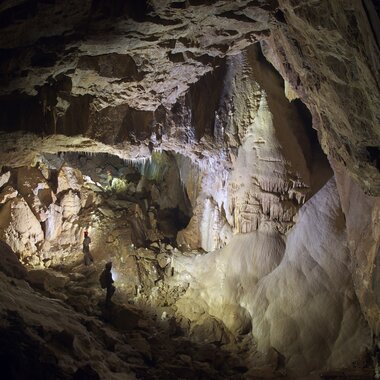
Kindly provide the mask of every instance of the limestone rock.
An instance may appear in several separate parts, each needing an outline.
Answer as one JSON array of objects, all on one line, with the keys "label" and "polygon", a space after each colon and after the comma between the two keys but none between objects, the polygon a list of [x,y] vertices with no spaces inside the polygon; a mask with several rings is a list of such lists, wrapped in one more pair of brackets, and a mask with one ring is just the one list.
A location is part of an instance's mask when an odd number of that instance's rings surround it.
[{"label": "limestone rock", "polygon": [[[275,73],[257,59],[257,50],[253,47],[247,53],[231,62],[231,74],[234,79],[234,85],[230,90],[234,111],[226,128],[228,136],[236,135],[239,141],[237,157],[233,167],[231,179],[229,185],[229,209],[233,216],[233,227],[240,232],[250,232],[260,228],[260,222],[268,220],[277,225],[278,229],[283,232],[287,230],[293,216],[298,209],[289,202],[293,197],[292,193],[293,188],[302,188],[306,193],[310,183],[310,174],[307,163],[311,153],[308,140],[302,126],[302,122],[294,106],[286,99],[279,79]],[[298,199],[300,205],[306,199]],[[245,72],[245,76],[241,74],[241,70]]]},{"label": "limestone rock", "polygon": [[12,249],[16,254],[23,258],[30,256],[37,251],[37,244],[43,241],[44,235],[39,222],[23,198],[16,197],[10,200],[4,205],[0,211],[0,236]]},{"label": "limestone rock", "polygon": [[0,196],[0,204],[4,204],[5,203],[9,200],[14,198],[17,197],[18,193],[18,191],[12,187],[11,186],[7,186],[1,191]]},{"label": "limestone rock", "polygon": [[9,171],[6,172],[0,175],[0,188],[1,188],[6,184],[7,184],[10,178],[11,172]]},{"label": "limestone rock", "polygon": [[347,227],[347,239],[353,263],[353,269],[352,273],[356,292],[365,316],[376,335],[380,333],[380,252],[379,248],[380,242],[380,199],[365,194],[356,183],[351,180],[344,171],[341,165],[337,162],[333,162],[333,166],[336,173],[338,188]]},{"label": "limestone rock", "polygon": [[[371,1],[293,1],[161,0],[126,2],[3,1],[0,6],[0,123],[1,135],[0,158],[4,172],[0,178],[0,235],[23,260],[35,266],[68,256],[69,262],[82,253],[80,246],[84,225],[96,230],[94,245],[100,252],[109,232],[116,230],[111,249],[120,260],[119,279],[127,294],[142,288],[141,299],[151,305],[170,300],[195,339],[210,336],[213,342],[226,343],[221,333],[242,334],[252,329],[260,348],[273,354],[273,361],[290,369],[290,378],[323,368],[349,365],[370,341],[369,330],[362,318],[362,310],[373,332],[379,334],[379,206],[377,197],[380,193],[379,150],[380,73],[378,19]],[[117,358],[113,349],[106,353],[101,342],[83,324],[83,317],[58,302],[41,297],[21,281],[14,281],[0,273],[2,334],[8,342],[3,358],[28,346],[28,355],[22,356],[27,378],[39,373],[42,377],[66,378],[91,376],[109,379],[130,377],[125,362]],[[192,361],[182,357],[158,374],[143,361],[159,363],[147,339],[138,333],[134,338],[142,353],[133,356],[137,376],[168,378],[188,377],[221,378],[225,357],[217,357],[214,345],[208,346],[210,361],[199,364],[199,352],[185,344]],[[134,243],[140,247],[165,236],[193,249],[173,253],[173,271],[170,276],[163,269],[167,258],[129,249],[131,230]],[[84,286],[72,286],[73,295],[63,296],[78,310],[94,310],[94,297]],[[113,168],[112,186],[119,198],[104,205],[102,197],[114,198],[114,194],[104,193],[107,167]],[[331,174],[316,137],[334,168],[340,201],[333,180],[320,190]],[[277,376],[270,370],[244,372],[243,377]],[[101,204],[102,210],[117,208],[105,218],[92,210]],[[135,220],[126,221],[134,204],[139,211]],[[10,361],[10,373],[19,374],[17,367]],[[86,319],[86,326],[101,328]],[[42,336],[50,336],[52,341],[42,342]],[[224,376],[237,379],[236,372]],[[35,348],[44,346],[42,355]]]},{"label": "limestone rock", "polygon": [[124,307],[117,305],[113,305],[112,309],[106,315],[109,319],[112,324],[119,330],[123,331],[127,330],[132,331],[137,325],[140,317],[136,310],[130,307]]},{"label": "limestone rock", "polygon": [[[378,125],[375,120],[379,117],[380,101],[378,87],[379,80],[378,37],[372,25],[378,24],[378,16],[375,10],[371,11],[371,2],[360,3],[354,2],[350,5],[341,3],[328,4],[323,2],[311,6],[305,3],[299,6],[288,0],[280,0],[282,20],[281,27],[272,30],[272,34],[263,44],[264,54],[280,72],[300,98],[307,104],[313,116],[313,127],[319,130],[321,143],[325,152],[344,166],[369,194],[378,195],[380,190],[378,159],[379,134]],[[362,125],[366,125],[365,133],[359,132]],[[333,28],[335,34],[332,39],[331,32]],[[371,21],[371,12],[375,21]],[[338,45],[332,41],[340,41]]]},{"label": "limestone rock", "polygon": [[80,192],[81,206],[83,208],[87,208],[98,205],[102,202],[97,194],[100,191],[99,188],[95,188],[94,191],[92,191],[84,187],[82,187]]},{"label": "limestone rock", "polygon": [[158,255],[157,254],[157,259],[158,263],[161,268],[165,268],[171,261],[170,257],[163,253]]},{"label": "limestone rock", "polygon": [[4,242],[0,240],[0,270],[5,274],[10,277],[21,279],[23,279],[27,276],[27,272],[23,266],[19,261],[17,257],[10,247]]},{"label": "limestone rock", "polygon": [[71,245],[78,248],[78,252],[83,249],[77,245],[82,242],[81,235],[80,233],[82,229],[77,223],[77,218],[75,214],[72,218],[63,221],[62,226],[61,232],[58,236],[57,242],[60,246]]},{"label": "limestone rock", "polygon": [[114,216],[114,212],[110,209],[102,207],[98,208],[98,210],[106,217],[112,218]]},{"label": "limestone rock", "polygon": [[177,243],[180,245],[188,246],[195,249],[196,248],[201,247],[201,244],[199,234],[199,220],[197,216],[193,215],[186,229],[179,231],[177,235]]},{"label": "limestone rock", "polygon": [[58,175],[58,179],[57,194],[67,190],[71,190],[80,191],[83,184],[83,179],[81,173],[77,170],[67,166],[63,166],[59,172]]},{"label": "limestone rock", "polygon": [[143,258],[152,259],[156,258],[156,255],[154,251],[144,248],[141,248],[137,250],[136,253],[137,256]]},{"label": "limestone rock", "polygon": [[55,197],[49,185],[41,172],[37,168],[29,167],[22,167],[17,170],[17,189],[24,198],[39,221],[43,222],[47,219],[46,211],[50,204],[55,201]]},{"label": "limestone rock", "polygon": [[151,247],[154,249],[160,249],[160,247],[158,243],[156,242],[154,242],[150,244],[150,248]]},{"label": "limestone rock", "polygon": [[347,365],[370,340],[369,329],[364,322],[350,277],[349,266],[350,259],[345,240],[345,224],[335,183],[331,181],[301,208],[297,223],[288,236],[285,244],[278,232],[258,232],[235,236],[222,251],[194,258],[176,259],[174,265],[177,280],[187,281],[189,274],[193,278],[185,295],[176,302],[177,313],[182,313],[192,321],[196,321],[205,311],[219,318],[234,330],[237,325],[224,312],[225,305],[232,307],[242,320],[251,315],[252,332],[258,342],[260,351],[273,347],[286,357],[286,367],[296,374],[307,373],[310,369],[326,365],[337,367]]},{"label": "limestone rock", "polygon": [[221,322],[214,318],[204,315],[191,326],[190,335],[194,340],[199,342],[216,343],[228,343],[229,339],[228,334],[225,329]]},{"label": "limestone rock", "polygon": [[[368,191],[377,192],[379,179],[376,173],[376,159],[379,138],[376,120],[379,101],[378,80],[379,65],[376,29],[371,27],[377,20],[375,12],[368,9],[369,2],[348,5],[344,3],[297,4],[289,0],[266,4],[245,0],[237,2],[220,1],[168,2],[156,1],[143,5],[137,21],[129,19],[128,5],[122,6],[116,14],[106,12],[102,6],[91,8],[90,3],[81,4],[80,11],[75,7],[52,4],[45,5],[18,22],[2,25],[1,41],[4,49],[8,49],[2,65],[4,78],[2,110],[4,128],[40,130],[43,125],[47,134],[64,133],[71,136],[83,132],[94,138],[110,144],[121,142],[127,138],[144,140],[154,135],[156,143],[162,141],[162,133],[172,129],[166,118],[172,106],[186,96],[186,103],[192,103],[195,113],[194,122],[198,127],[197,138],[202,137],[202,130],[212,130],[213,113],[218,102],[215,89],[222,86],[223,81],[215,80],[215,86],[203,86],[202,80],[224,70],[222,63],[225,57],[235,55],[260,40],[264,52],[286,80],[286,88],[291,87],[310,108],[314,118],[314,126],[320,130],[324,150],[331,156],[336,156]],[[87,30],[82,34],[75,34],[76,26],[91,16],[94,11],[97,16],[91,19],[96,27]],[[198,94],[205,91],[212,106],[207,110],[200,108]],[[0,12],[17,15],[17,5],[9,1]],[[60,43],[46,45],[42,36],[54,39]],[[366,167],[366,184],[359,174],[360,167]],[[190,138],[191,134],[180,130],[172,125],[173,129]],[[20,114],[14,111],[23,107],[31,111]],[[48,14],[65,15],[60,18],[48,18]],[[70,34],[73,38],[67,42],[62,33]],[[128,19],[114,21],[122,14]],[[190,95],[190,85],[197,82]],[[325,114],[319,108],[328,110]],[[231,141],[238,137],[231,135]]]},{"label": "limestone rock", "polygon": [[45,222],[45,238],[48,242],[55,239],[60,235],[62,227],[62,217],[63,219],[62,207],[56,204],[52,203],[49,207],[48,211],[47,212],[48,216]]},{"label": "limestone rock", "polygon": [[[30,286],[24,281],[13,279],[13,283],[2,273],[0,273],[0,281],[1,287],[0,302],[2,306],[0,310],[1,320],[10,322],[1,328],[2,336],[8,339],[7,351],[3,346],[0,350],[2,356],[7,359],[3,369],[19,377],[21,376],[34,377],[37,370],[43,377],[76,377],[72,375],[81,367],[90,364],[103,378],[113,378],[117,372],[124,374],[119,377],[127,380],[134,378],[126,364],[105,347],[100,334],[95,333],[85,327],[94,323],[92,319],[76,312],[61,301],[49,299],[31,290]],[[40,345],[42,336],[47,337],[42,350]],[[21,369],[16,359],[22,360]],[[102,331],[102,324],[98,329]],[[112,367],[113,371],[108,370]]]},{"label": "limestone rock", "polygon": [[[347,266],[350,260],[345,243],[345,225],[334,180],[330,182],[305,205],[296,226],[288,237],[284,258],[276,271],[267,276],[259,285],[253,297],[253,304],[256,308],[252,323],[253,333],[257,335],[261,347],[270,345],[287,357],[287,366],[297,372],[302,372],[316,364],[316,359],[325,360],[327,365],[344,366],[350,355],[359,352],[369,338],[368,331],[362,319],[353,287],[350,283],[350,276]],[[308,350],[301,350],[291,343],[297,341],[303,329],[307,329],[307,337],[313,336],[314,344],[308,345]],[[304,317],[311,312],[319,321],[318,325]],[[333,349],[326,340],[334,340]],[[262,326],[271,334],[263,334]],[[291,298],[284,294],[285,286],[287,294],[292,294]],[[357,332],[353,334],[351,330],[354,325]],[[324,207],[321,213],[319,205],[323,203]],[[334,339],[331,328],[337,332]],[[302,281],[303,286],[299,287],[298,281]],[[319,218],[321,223],[314,224]],[[290,286],[294,290],[289,292]]]},{"label": "limestone rock", "polygon": [[68,282],[69,278],[62,275],[53,271],[44,269],[45,270],[33,270],[29,271],[27,277],[27,281],[33,286],[35,286],[43,290],[51,290],[63,288]]},{"label": "limestone rock", "polygon": [[77,193],[71,190],[68,191],[68,192],[63,195],[61,201],[60,200],[60,205],[62,209],[62,215],[64,219],[67,219],[73,216],[77,215],[81,208],[81,202],[80,198]]},{"label": "limestone rock", "polygon": [[247,310],[237,305],[224,305],[223,310],[224,315],[222,320],[228,329],[234,336],[243,335],[250,333],[252,328],[252,317]]}]

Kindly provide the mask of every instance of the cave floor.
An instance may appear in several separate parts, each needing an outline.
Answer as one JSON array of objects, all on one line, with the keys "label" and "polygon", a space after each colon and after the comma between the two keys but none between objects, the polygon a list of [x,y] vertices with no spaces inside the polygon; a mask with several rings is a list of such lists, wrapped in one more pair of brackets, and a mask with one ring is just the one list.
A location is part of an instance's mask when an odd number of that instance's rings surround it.
[{"label": "cave floor", "polygon": [[50,297],[59,298],[63,300],[79,313],[83,313],[88,317],[98,319],[120,339],[130,350],[128,357],[124,356],[120,345],[110,348],[125,359],[129,368],[134,372],[139,379],[257,379],[286,378],[285,371],[277,370],[272,366],[261,366],[255,367],[249,366],[248,361],[252,354],[251,349],[253,342],[249,336],[241,337],[239,342],[232,344],[197,342],[187,337],[187,332],[183,330],[167,312],[171,310],[170,306],[163,309],[167,310],[162,314],[162,308],[154,307],[142,293],[132,297],[123,291],[123,286],[115,282],[117,289],[113,298],[111,307],[106,309],[104,304],[105,292],[100,287],[98,278],[103,269],[105,260],[97,256],[93,264],[85,266],[81,259],[75,260],[68,264],[56,266],[54,271],[58,277],[62,275],[71,279],[60,291],[52,291],[48,285],[43,292]]},{"label": "cave floor", "polygon": [[[94,263],[89,266],[84,265],[82,258],[77,258],[66,264],[57,266],[53,270],[56,275],[71,278],[62,289],[54,291],[49,285],[42,291],[45,295],[63,300],[77,312],[98,320],[112,333],[113,337],[106,348],[122,358],[138,379],[292,379],[286,373],[281,358],[277,356],[271,359],[269,364],[263,364],[268,358],[260,358],[260,353],[251,349],[255,345],[249,334],[237,338],[235,342],[199,342],[189,337],[188,332],[183,329],[169,313],[174,313],[173,305],[159,306],[159,301],[155,307],[144,291],[133,294],[128,293],[128,288],[118,281],[114,282],[117,288],[110,308],[106,309],[104,304],[105,292],[100,287],[98,278],[109,256],[105,255],[96,256]],[[364,380],[373,378],[373,371],[360,368],[320,372],[317,378],[341,380],[348,379]],[[128,355],[121,349],[124,344],[128,349]],[[44,284],[54,283],[53,276]],[[119,344],[113,344],[116,335]]]},{"label": "cave floor", "polygon": [[[170,260],[174,255],[188,257],[205,254],[185,247],[176,247],[175,241],[149,223],[150,200],[145,202],[135,194],[121,196],[109,190],[98,193],[99,202],[83,209],[79,216],[74,215],[67,236],[73,231],[82,231],[88,227],[92,239],[91,252],[95,262],[85,267],[80,240],[72,244],[49,244],[49,265],[29,265],[28,281],[40,294],[59,303],[65,308],[65,313],[75,313],[76,317],[101,348],[103,354],[116,357],[109,371],[121,374],[127,369],[130,373],[117,378],[160,379],[265,379],[294,378],[286,372],[284,358],[274,350],[265,356],[259,353],[251,333],[232,337],[223,335],[223,329],[217,332],[218,337],[208,337],[204,332],[200,337],[192,331],[189,320],[179,314],[176,303],[187,290],[190,284],[180,284],[172,279],[172,269]],[[105,308],[105,290],[100,288],[99,277],[107,261],[113,261],[113,273],[116,289],[111,307]],[[342,369],[315,374],[313,378],[336,379],[372,379],[372,372],[359,368],[348,370]],[[141,224],[151,226],[143,234],[140,228]],[[168,222],[161,219],[161,226]],[[171,232],[172,226],[166,230]],[[140,218],[141,223],[135,223]]]}]

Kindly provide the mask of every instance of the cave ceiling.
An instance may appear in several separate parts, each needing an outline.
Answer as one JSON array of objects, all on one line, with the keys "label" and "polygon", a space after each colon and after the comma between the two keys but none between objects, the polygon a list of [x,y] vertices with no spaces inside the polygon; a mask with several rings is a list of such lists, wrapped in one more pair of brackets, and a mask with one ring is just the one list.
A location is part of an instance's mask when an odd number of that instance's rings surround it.
[{"label": "cave ceiling", "polygon": [[[364,361],[362,350],[380,346],[380,171],[380,75],[378,6],[372,0],[2,0],[0,4],[0,309],[3,337],[18,346],[19,329],[39,332],[27,345],[34,351],[34,341],[45,333],[55,353],[55,340],[81,359],[58,360],[63,373],[74,374],[89,363],[107,379],[115,378],[110,372],[129,370],[123,360],[115,361],[114,353],[124,358],[122,345],[106,334],[97,348],[98,320],[91,322],[93,332],[88,336],[88,323],[64,304],[98,317],[100,291],[97,277],[105,262],[112,260],[118,274],[119,300],[138,299],[154,308],[173,307],[171,318],[166,320],[168,309],[161,314],[161,322],[176,321],[183,331],[204,342],[229,342],[250,332],[255,341],[244,338],[236,348],[252,366],[255,350],[272,353],[265,359],[300,376],[328,368],[341,368]],[[19,361],[19,350],[5,344],[6,360],[17,356],[16,365],[33,374],[39,355]],[[82,238],[85,230],[92,237],[93,266],[82,265]],[[49,302],[21,281],[26,275],[34,286],[48,290]],[[116,310],[134,331],[139,317]],[[172,337],[154,336],[160,346],[171,346]],[[143,366],[136,362],[137,373],[154,363],[150,352]],[[162,362],[171,365],[170,357],[179,356],[176,344]],[[195,348],[187,345],[185,352],[195,357]],[[134,345],[131,331],[124,339]],[[63,269],[63,277],[49,274]],[[40,356],[52,362],[46,350]],[[13,252],[29,272],[16,261]]]},{"label": "cave ceiling", "polygon": [[[256,43],[265,57],[284,78],[285,91],[289,99],[298,98],[308,107],[322,147],[332,163],[346,169],[369,195],[380,195],[379,155],[380,137],[379,119],[380,101],[379,93],[380,73],[378,19],[372,1],[341,0],[337,1],[251,0],[228,1],[192,0],[112,1],[91,0],[62,2],[58,1],[5,0],[0,4],[0,128],[3,132],[2,161],[17,166],[30,159],[30,152],[67,150],[109,152],[125,157],[149,155],[149,143],[153,132],[160,135],[160,149],[185,150],[198,156],[217,145],[213,128],[215,121],[211,116],[195,119],[195,135],[189,135],[176,115],[189,103],[204,102],[200,107],[213,111],[216,88],[222,86],[225,61]],[[44,138],[21,135],[19,131],[30,132]]]}]

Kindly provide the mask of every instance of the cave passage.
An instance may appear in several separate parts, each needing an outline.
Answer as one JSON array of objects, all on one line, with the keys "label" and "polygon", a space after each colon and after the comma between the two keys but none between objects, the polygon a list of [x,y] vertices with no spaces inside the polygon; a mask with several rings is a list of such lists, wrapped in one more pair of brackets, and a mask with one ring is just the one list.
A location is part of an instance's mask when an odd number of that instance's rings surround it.
[{"label": "cave passage", "polygon": [[[132,241],[135,246],[148,246],[152,241],[163,240],[174,242],[178,231],[186,227],[192,215],[192,207],[187,195],[186,190],[181,181],[179,170],[175,157],[172,153],[163,151],[154,153],[148,158],[133,160],[123,160],[107,154],[96,154],[88,156],[84,154],[68,153],[59,155],[70,167],[80,170],[86,183],[99,186],[99,190],[104,190],[113,202],[123,201],[130,202],[134,208],[133,214],[144,223],[134,223],[133,218],[129,217],[134,230],[132,234]],[[158,235],[154,236],[156,230]]]},{"label": "cave passage", "polygon": [[[66,152],[55,154],[41,154],[33,167],[2,168],[7,177],[8,189],[14,188],[22,194],[26,203],[7,194],[20,209],[19,219],[11,221],[14,228],[22,228],[23,223],[29,225],[29,242],[10,242],[11,247],[4,243],[1,247],[4,260],[12,259],[14,251],[18,252],[29,273],[17,263],[7,265],[9,275],[25,278],[42,295],[32,300],[44,314],[49,299],[62,299],[66,306],[61,309],[62,320],[50,323],[50,355],[60,355],[56,350],[79,350],[83,340],[96,338],[104,346],[120,355],[123,346],[132,342],[141,348],[131,350],[129,359],[116,364],[119,371],[133,371],[139,378],[177,376],[177,367],[186,372],[188,377],[221,378],[235,378],[248,370],[245,355],[239,359],[238,354],[252,344],[252,339],[246,335],[250,330],[244,331],[245,340],[232,349],[220,348],[232,339],[221,321],[211,318],[203,325],[191,329],[188,320],[175,318],[176,309],[174,305],[188,289],[189,284],[181,278],[174,280],[178,268],[175,262],[183,257],[194,257],[202,252],[175,243],[177,232],[187,226],[192,214],[192,208],[183,180],[177,163],[187,159],[169,152],[153,152],[150,159],[124,160],[110,154]],[[0,350],[0,359],[8,378],[46,378],[63,379],[70,371],[75,379],[99,377],[93,365],[82,365],[75,370],[58,368],[40,357],[40,347],[33,334],[46,334],[44,327],[28,326],[28,320],[21,308],[9,317],[10,325],[1,335],[4,340],[17,337],[19,344],[10,346],[10,350]],[[112,273],[116,290],[111,307],[105,308],[104,293],[100,288],[99,275],[107,261],[113,261]],[[90,250],[94,262],[85,266],[81,245],[85,230],[91,238]],[[68,317],[72,309],[87,320],[86,327],[77,326],[77,333],[72,333],[65,323],[77,324]],[[114,329],[112,335],[95,320],[103,321]],[[266,370],[268,374],[274,377],[275,368]],[[152,347],[147,351],[142,348],[141,343]],[[188,357],[197,358],[198,362],[188,362]],[[3,217],[7,211],[3,206],[0,211]],[[32,248],[28,244],[23,250],[22,243],[35,244]],[[23,371],[18,364],[29,369]],[[26,254],[35,248],[33,255]],[[45,314],[45,322],[51,318]]]},{"label": "cave passage", "polygon": [[[129,0],[104,1],[2,0],[0,7],[0,375],[10,380],[92,380],[179,379],[187,380],[316,379],[380,379],[380,289],[379,212],[380,208],[379,57],[378,8],[373,1]],[[113,267],[105,289],[99,278],[111,261]],[[111,302],[105,297],[115,287]]]}]

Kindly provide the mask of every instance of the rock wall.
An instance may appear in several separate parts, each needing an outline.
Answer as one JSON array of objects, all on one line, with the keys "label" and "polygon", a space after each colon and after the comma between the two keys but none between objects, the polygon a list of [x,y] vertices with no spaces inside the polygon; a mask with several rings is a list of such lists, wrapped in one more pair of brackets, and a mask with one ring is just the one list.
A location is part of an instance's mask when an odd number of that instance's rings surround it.
[{"label": "rock wall", "polygon": [[373,197],[366,195],[363,191],[346,173],[339,163],[335,162],[333,165],[336,174],[339,192],[343,211],[346,219],[347,231],[347,242],[351,253],[352,261],[352,265],[351,269],[355,288],[364,313],[375,335],[378,335],[380,331],[380,301],[379,297],[380,271],[379,265],[380,257],[380,233],[379,229],[380,213],[380,202],[378,197]]},{"label": "rock wall", "polygon": [[[190,192],[198,195],[192,198],[194,215],[188,228],[180,234],[179,241],[194,248],[200,246],[207,251],[211,251],[227,241],[220,237],[221,230],[245,233],[264,228],[266,224],[272,225],[283,234],[291,228],[294,223],[293,219],[301,205],[332,175],[328,164],[319,147],[313,146],[314,142],[310,135],[311,126],[305,121],[296,105],[286,99],[282,80],[269,63],[262,57],[259,47],[254,46],[240,54],[228,59],[223,89],[218,105],[214,112],[216,116],[215,120],[213,148],[209,154],[208,167],[204,167],[199,156],[194,158],[194,165],[198,164],[198,175],[196,168],[190,176],[181,170],[185,186],[191,188],[197,182],[200,189]],[[317,187],[316,178],[320,179]],[[198,181],[199,172],[202,179]],[[213,157],[219,160],[218,164]]]},{"label": "rock wall", "polygon": [[[369,2],[339,1],[332,4],[322,3],[312,6],[306,2],[297,6],[291,1],[280,1],[282,26],[273,30],[271,37],[262,43],[264,53],[284,77],[293,96],[298,96],[306,103],[313,116],[313,127],[317,129],[322,147],[329,157],[335,172],[344,212],[347,219],[349,245],[354,264],[355,283],[362,306],[374,331],[379,331],[378,302],[372,294],[378,280],[374,265],[379,259],[378,245],[380,240],[377,233],[378,218],[379,172],[379,131],[378,127],[379,111],[379,59],[378,28],[374,25],[379,23],[378,16]],[[365,233],[358,233],[365,224],[368,228]],[[354,213],[360,224],[352,222]],[[349,180],[345,173],[349,173],[353,181]],[[364,190],[364,195],[355,182]],[[359,218],[359,208],[363,213]],[[358,207],[352,209],[354,202]]]},{"label": "rock wall", "polygon": [[[298,4],[290,0],[280,0],[280,10],[277,16],[281,21],[281,25],[273,29],[270,37],[262,43],[264,52],[288,83],[290,87],[307,105],[313,116],[313,127],[318,130],[322,147],[328,156],[339,162],[363,188],[369,194],[375,196],[379,195],[379,130],[378,126],[379,112],[379,88],[380,78],[379,45],[376,39],[376,28],[372,28],[367,16],[368,12],[364,2],[350,1],[337,1],[333,3],[321,2],[317,4],[306,2]],[[372,16],[379,22],[377,16],[373,11]]]},{"label": "rock wall", "polygon": [[[213,115],[198,105],[198,93],[207,93],[210,109],[214,108],[219,79],[224,69],[223,58],[237,54],[257,41],[261,41],[264,52],[286,80],[286,92],[292,97],[299,96],[312,112],[314,127],[319,130],[322,147],[329,156],[339,161],[365,190],[373,195],[379,195],[378,155],[379,59],[377,16],[369,1],[340,0],[331,4],[285,0],[261,3],[245,0],[238,2],[222,1],[150,1],[137,11],[133,6],[110,7],[85,0],[80,6],[26,2],[22,5],[6,1],[0,10],[2,16],[0,44],[3,52],[1,61],[0,120],[1,129],[8,131],[19,129],[48,134],[63,133],[71,136],[80,133],[110,144],[149,138],[152,132],[160,128],[169,136],[175,136],[170,114],[184,97],[195,113],[193,117],[197,124],[197,138],[213,131]],[[208,86],[208,77],[214,77],[214,86]],[[16,112],[22,107],[23,113]]]},{"label": "rock wall", "polygon": [[234,219],[233,226],[238,232],[250,232],[259,228],[261,223],[278,221],[277,228],[284,233],[292,224],[292,219],[297,209],[306,199],[310,190],[311,182],[307,159],[311,154],[310,144],[306,132],[307,126],[303,124],[295,107],[284,96],[282,82],[270,66],[265,64],[265,60],[260,61],[260,52],[257,47],[253,47],[237,58],[231,63],[235,70],[232,80],[233,84],[228,100],[226,133],[233,167],[229,184],[229,199],[228,208]]},{"label": "rock wall", "polygon": [[351,278],[351,259],[346,244],[347,234],[344,217],[333,178],[315,195],[301,207],[296,224],[285,240],[273,229],[234,236],[229,244],[221,250],[205,256],[198,256],[192,260],[177,257],[174,261],[176,280],[182,283],[185,279],[191,284],[184,297],[177,302],[178,312],[194,323],[199,323],[199,316],[206,312],[225,323],[229,331],[240,334],[251,330],[257,340],[259,349],[265,352],[272,348],[285,357],[286,366],[294,377],[305,375],[315,370],[349,366],[371,343],[370,331],[362,315]]},{"label": "rock wall", "polygon": [[32,265],[44,265],[49,266],[52,260],[56,262],[70,254],[64,249],[70,247],[79,251],[79,242],[84,226],[80,225],[78,216],[85,208],[96,204],[96,196],[88,202],[88,194],[83,186],[83,179],[81,173],[66,166],[56,166],[50,163],[49,167],[41,163],[34,167],[29,166],[12,169],[1,177],[6,177],[0,189],[1,205],[1,221],[0,232],[2,240],[8,244],[17,255],[23,263],[28,263]]},{"label": "rock wall", "polygon": [[[188,227],[179,234],[178,242],[210,251],[227,245],[220,257],[229,257],[232,247],[241,256],[232,280],[221,287],[216,279],[228,272],[225,267],[210,278],[209,294],[198,294],[197,276],[203,280],[203,273],[193,272],[195,299],[204,299],[203,308],[219,318],[220,304],[231,310],[225,324],[233,331],[249,329],[250,322],[261,347],[272,346],[285,353],[288,366],[299,374],[322,365],[342,365],[355,356],[349,350],[343,360],[341,345],[346,344],[358,353],[367,340],[367,330],[363,329],[349,276],[351,270],[359,301],[372,330],[379,334],[378,264],[379,260],[379,109],[379,49],[375,15],[368,1],[343,0],[328,2],[283,0],[266,2],[240,1],[155,1],[108,5],[101,1],[62,4],[58,2],[4,1],[0,7],[0,127],[2,131],[1,162],[1,237],[23,258],[33,262],[34,253],[42,248],[50,258],[53,252],[51,241],[58,239],[61,246],[77,248],[81,228],[76,215],[96,203],[96,183],[85,190],[75,174],[57,158],[53,159],[56,177],[45,167],[13,169],[41,161],[42,155],[64,152],[109,153],[124,159],[146,160],[153,152],[170,151],[178,165],[170,173],[182,183],[191,205],[177,198],[174,189],[166,187],[169,196],[158,201],[172,201],[193,214]],[[319,140],[333,167],[346,224],[343,225],[336,192],[331,183],[317,194],[331,173],[320,151],[316,150],[297,107],[297,98],[301,99],[310,111]],[[319,307],[331,311],[332,327],[321,317],[329,336],[325,339],[314,323]],[[294,310],[313,296],[310,309],[305,311],[305,318]],[[284,84],[262,57],[257,42],[265,56],[285,79]],[[259,289],[244,301],[242,289]],[[112,210],[104,208],[95,217],[114,215]],[[95,245],[105,240],[109,231],[104,229]],[[243,278],[248,278],[246,287],[233,288]],[[324,207],[325,215],[317,214],[317,200]],[[339,249],[331,253],[326,244],[335,244]],[[330,286],[331,295],[323,288],[325,281]],[[201,260],[214,260],[216,252]],[[344,334],[353,329],[352,341]],[[287,291],[273,294],[279,286]],[[350,250],[350,258],[344,246],[346,241]],[[295,299],[289,299],[290,290],[295,293]],[[27,131],[43,137],[16,132]],[[331,261],[328,254],[339,257]],[[323,222],[334,234],[324,229]],[[315,226],[312,220],[323,221]],[[301,205],[316,193],[306,205]]]}]

